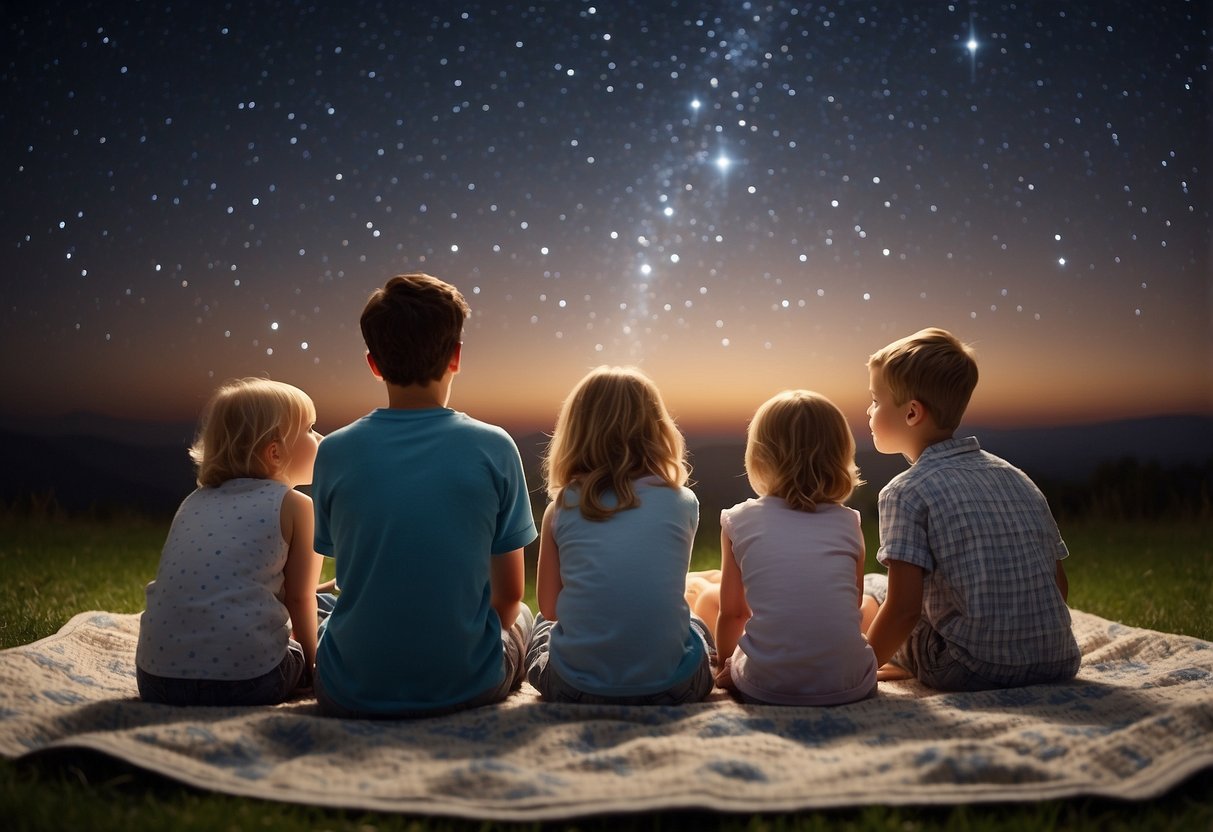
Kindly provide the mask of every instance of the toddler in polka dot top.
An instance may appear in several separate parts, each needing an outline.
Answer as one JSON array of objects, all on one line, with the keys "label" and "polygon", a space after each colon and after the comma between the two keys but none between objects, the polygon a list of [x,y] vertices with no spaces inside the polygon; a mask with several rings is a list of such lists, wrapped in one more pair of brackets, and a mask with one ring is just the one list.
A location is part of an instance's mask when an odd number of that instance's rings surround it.
[{"label": "toddler in polka dot top", "polygon": [[299,689],[310,687],[317,645],[316,587],[322,563],[313,548],[314,517],[311,499],[294,487],[310,483],[320,436],[314,429],[315,407],[309,396],[293,386],[260,378],[247,378],[223,384],[210,400],[190,455],[196,465],[198,488],[183,500],[171,525],[155,578],[146,588],[147,610],[142,614],[136,657],[138,690],[144,701],[181,705],[259,705],[281,703]]}]

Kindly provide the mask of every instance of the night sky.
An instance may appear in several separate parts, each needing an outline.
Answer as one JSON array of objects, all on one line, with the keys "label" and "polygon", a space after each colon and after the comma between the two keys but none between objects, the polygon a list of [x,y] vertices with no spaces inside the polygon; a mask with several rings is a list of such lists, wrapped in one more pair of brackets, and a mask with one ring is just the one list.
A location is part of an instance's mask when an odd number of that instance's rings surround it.
[{"label": "night sky", "polygon": [[423,270],[458,285],[473,308],[452,406],[519,431],[550,428],[564,393],[592,365],[637,363],[655,379],[686,429],[740,431],[757,404],[784,387],[810,387],[836,400],[863,434],[868,354],[923,325],[942,325],[977,347],[982,377],[968,421],[989,425],[1055,424],[1169,413],[1213,413],[1210,6],[1207,2],[976,3],[585,3],[338,2],[167,3],[109,1],[9,5],[4,9],[2,237],[6,252],[0,309],[2,412],[27,417],[85,410],[129,418],[192,420],[215,385],[231,376],[264,375],[299,385],[314,397],[325,430],[383,403],[382,390],[365,368],[357,320],[368,293],[395,273]]}]

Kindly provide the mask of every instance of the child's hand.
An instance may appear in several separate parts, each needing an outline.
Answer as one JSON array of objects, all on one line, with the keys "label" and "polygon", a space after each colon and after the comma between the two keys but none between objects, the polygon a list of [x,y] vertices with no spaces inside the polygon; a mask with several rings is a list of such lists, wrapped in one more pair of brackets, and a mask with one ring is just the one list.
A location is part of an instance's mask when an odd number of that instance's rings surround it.
[{"label": "child's hand", "polygon": [[908,670],[890,662],[880,667],[877,674],[878,681],[897,681],[914,678]]},{"label": "child's hand", "polygon": [[715,672],[714,680],[716,685],[725,690],[731,690],[735,689],[735,685],[731,676],[730,669],[729,660],[726,660],[724,664]]},{"label": "child's hand", "polygon": [[334,578],[320,584],[316,588],[316,593],[334,593],[337,591],[336,586],[336,579]]}]

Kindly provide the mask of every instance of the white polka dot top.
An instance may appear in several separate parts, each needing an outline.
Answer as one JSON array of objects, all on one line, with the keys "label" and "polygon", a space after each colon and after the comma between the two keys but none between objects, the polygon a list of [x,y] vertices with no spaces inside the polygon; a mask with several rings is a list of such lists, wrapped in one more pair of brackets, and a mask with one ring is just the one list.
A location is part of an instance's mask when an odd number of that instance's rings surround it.
[{"label": "white polka dot top", "polygon": [[139,668],[156,676],[185,679],[242,680],[256,678],[275,668],[284,657],[291,629],[289,615],[283,601],[284,571],[288,547],[281,532],[281,508],[288,486],[272,479],[238,478],[216,487],[201,487],[188,496],[177,511],[164,546],[155,580],[146,586],[147,609],[142,615],[136,659]]}]

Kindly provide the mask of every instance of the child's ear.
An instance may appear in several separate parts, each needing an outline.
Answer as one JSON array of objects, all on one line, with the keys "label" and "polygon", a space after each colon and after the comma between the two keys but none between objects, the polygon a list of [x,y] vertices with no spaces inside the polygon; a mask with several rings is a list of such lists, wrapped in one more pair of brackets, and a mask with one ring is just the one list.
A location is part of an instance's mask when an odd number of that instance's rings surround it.
[{"label": "child's ear", "polygon": [[265,445],[260,454],[261,460],[267,473],[272,476],[281,470],[283,466],[283,447],[281,441],[274,439]]},{"label": "child's ear", "polygon": [[918,400],[912,400],[905,405],[905,416],[907,425],[912,426],[920,424],[927,417],[927,411],[925,406]]},{"label": "child's ear", "polygon": [[382,380],[383,378],[382,374],[379,369],[375,360],[368,350],[366,354],[366,361],[371,371],[376,378]]},{"label": "child's ear", "polygon": [[462,341],[455,346],[448,367],[452,373],[458,373],[461,365],[461,357]]}]

